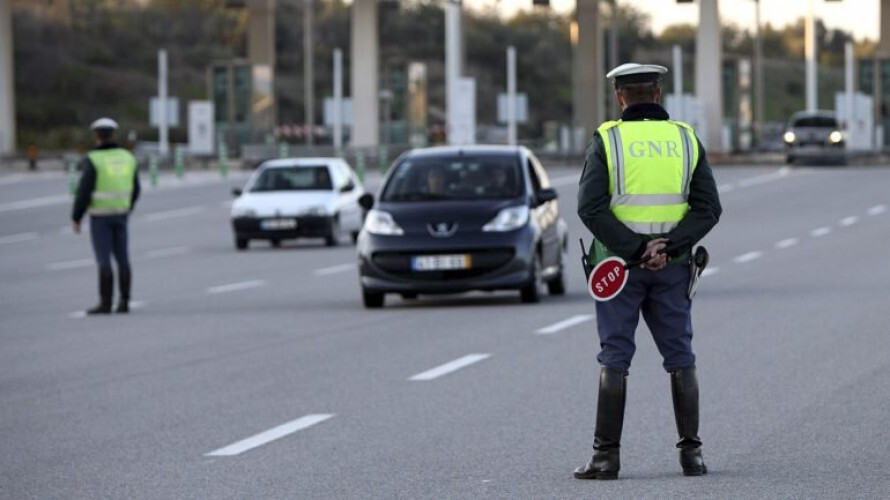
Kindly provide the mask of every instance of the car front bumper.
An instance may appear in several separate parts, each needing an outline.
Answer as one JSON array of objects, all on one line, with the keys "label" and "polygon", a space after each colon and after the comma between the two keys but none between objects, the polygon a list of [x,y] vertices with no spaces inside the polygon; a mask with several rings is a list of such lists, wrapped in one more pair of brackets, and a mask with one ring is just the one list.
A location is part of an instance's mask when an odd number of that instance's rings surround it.
[{"label": "car front bumper", "polygon": [[[292,239],[306,237],[326,237],[331,234],[333,223],[332,218],[327,216],[302,216],[298,217],[271,217],[267,218],[255,217],[236,217],[232,219],[232,227],[236,238],[243,239]],[[263,228],[267,221],[276,221],[280,225],[292,223],[286,221],[294,221],[295,227]]]}]

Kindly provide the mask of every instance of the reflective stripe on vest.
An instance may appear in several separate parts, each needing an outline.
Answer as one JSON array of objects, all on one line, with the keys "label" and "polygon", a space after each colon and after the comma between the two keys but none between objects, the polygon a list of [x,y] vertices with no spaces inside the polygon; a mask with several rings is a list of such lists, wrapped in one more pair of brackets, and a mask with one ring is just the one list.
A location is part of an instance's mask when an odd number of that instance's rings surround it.
[{"label": "reflective stripe on vest", "polygon": [[130,152],[120,148],[114,149],[98,150],[90,152],[88,156],[96,171],[96,183],[88,210],[91,215],[103,215],[122,214],[130,211],[132,192],[135,184],[134,179],[136,168],[136,161]]},{"label": "reflective stripe on vest", "polygon": [[688,211],[689,184],[697,161],[699,153],[692,129],[684,123],[667,120],[648,121],[608,122],[600,126],[599,132],[604,144],[610,179],[611,209],[617,218],[629,228],[640,234],[664,234],[674,228]]}]

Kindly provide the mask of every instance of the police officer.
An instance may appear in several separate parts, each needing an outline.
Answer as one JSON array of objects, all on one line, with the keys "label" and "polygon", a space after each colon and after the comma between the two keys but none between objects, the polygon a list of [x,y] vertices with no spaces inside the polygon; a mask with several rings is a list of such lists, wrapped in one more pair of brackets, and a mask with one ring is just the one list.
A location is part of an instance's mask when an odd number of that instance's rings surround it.
[{"label": "police officer", "polygon": [[597,262],[613,254],[628,261],[649,258],[644,264],[630,270],[625,288],[612,300],[595,304],[601,351],[597,358],[601,366],[592,459],[573,473],[577,479],[616,479],[620,468],[619,451],[625,409],[626,379],[635,349],[634,335],[641,313],[663,358],[663,366],[670,376],[681,467],[685,475],[696,476],[706,473],[698,434],[699,414],[699,395],[692,342],[691,301],[687,293],[690,280],[690,250],[717,222],[722,211],[713,175],[702,146],[689,124],[671,120],[661,104],[660,75],[668,72],[664,66],[628,63],[613,69],[606,77],[614,79],[615,96],[622,110],[621,119],[600,125],[589,148],[579,186],[578,214],[595,239],[590,257]]},{"label": "police officer", "polygon": [[132,276],[128,253],[128,217],[140,193],[136,159],[130,152],[114,143],[114,134],[119,125],[111,118],[100,118],[91,124],[97,146],[82,161],[80,167],[82,172],[72,212],[73,230],[79,234],[81,221],[85,213],[89,212],[91,240],[98,267],[100,303],[95,307],[88,310],[87,314],[108,314],[112,312],[112,300],[114,284],[114,276],[111,263],[111,255],[115,258],[118,271],[120,298],[115,312],[128,314]]}]

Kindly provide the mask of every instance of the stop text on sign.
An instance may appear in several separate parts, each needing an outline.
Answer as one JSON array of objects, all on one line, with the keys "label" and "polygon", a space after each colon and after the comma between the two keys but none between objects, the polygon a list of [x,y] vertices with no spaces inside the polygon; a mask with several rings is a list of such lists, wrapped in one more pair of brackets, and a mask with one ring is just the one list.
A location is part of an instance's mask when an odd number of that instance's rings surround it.
[{"label": "stop text on sign", "polygon": [[610,257],[600,262],[591,273],[589,278],[588,287],[589,292],[594,299],[598,301],[606,301],[610,300],[619,294],[626,284],[628,276],[624,261],[618,257]]}]

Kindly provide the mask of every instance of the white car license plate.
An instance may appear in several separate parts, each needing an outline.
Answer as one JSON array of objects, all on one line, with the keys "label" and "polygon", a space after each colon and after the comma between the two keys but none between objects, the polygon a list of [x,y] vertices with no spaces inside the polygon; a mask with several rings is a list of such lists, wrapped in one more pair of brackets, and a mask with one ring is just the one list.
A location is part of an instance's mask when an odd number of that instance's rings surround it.
[{"label": "white car license plate", "polygon": [[260,222],[260,228],[264,230],[275,230],[294,229],[297,227],[297,223],[296,219],[268,219]]},{"label": "white car license plate", "polygon": [[412,271],[452,270],[469,269],[471,266],[471,256],[467,254],[456,254],[452,255],[441,255],[419,256],[412,257],[411,262]]}]

